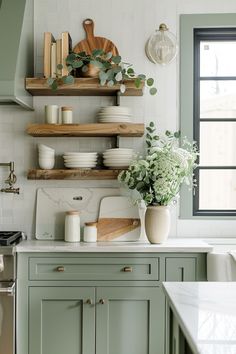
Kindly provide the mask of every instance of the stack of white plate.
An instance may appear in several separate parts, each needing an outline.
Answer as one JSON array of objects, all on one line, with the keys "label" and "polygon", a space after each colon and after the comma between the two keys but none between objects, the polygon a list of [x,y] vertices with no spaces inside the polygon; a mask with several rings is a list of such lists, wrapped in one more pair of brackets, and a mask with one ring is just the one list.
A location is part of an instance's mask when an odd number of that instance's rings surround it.
[{"label": "stack of white plate", "polygon": [[132,160],[133,156],[133,149],[123,148],[114,148],[116,149],[112,149],[106,150],[103,154],[103,163],[106,167],[119,169],[126,168],[129,166]]},{"label": "stack of white plate", "polygon": [[65,152],[63,156],[64,160],[64,163],[65,167],[70,168],[92,168],[96,167],[97,161],[97,157],[98,157],[96,152]]},{"label": "stack of white plate", "polygon": [[99,124],[100,123],[129,123],[132,121],[131,118],[132,117],[130,109],[131,108],[119,106],[109,106],[107,107],[102,107],[98,113],[97,116]]},{"label": "stack of white plate", "polygon": [[51,169],[54,167],[55,161],[55,150],[47,146],[42,144],[38,144],[38,159],[39,165],[41,169]]}]

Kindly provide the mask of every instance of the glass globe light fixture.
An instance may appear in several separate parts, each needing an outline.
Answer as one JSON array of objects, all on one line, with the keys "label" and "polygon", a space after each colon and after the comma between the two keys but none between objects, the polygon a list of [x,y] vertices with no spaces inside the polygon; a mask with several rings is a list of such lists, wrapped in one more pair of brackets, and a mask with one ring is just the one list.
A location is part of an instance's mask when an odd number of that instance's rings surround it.
[{"label": "glass globe light fixture", "polygon": [[146,44],[145,51],[146,49],[146,54],[150,61],[163,65],[165,65],[171,62],[176,57],[178,48],[176,38],[173,33],[171,33],[166,25],[167,24],[160,24],[159,29],[154,32],[149,39]]}]

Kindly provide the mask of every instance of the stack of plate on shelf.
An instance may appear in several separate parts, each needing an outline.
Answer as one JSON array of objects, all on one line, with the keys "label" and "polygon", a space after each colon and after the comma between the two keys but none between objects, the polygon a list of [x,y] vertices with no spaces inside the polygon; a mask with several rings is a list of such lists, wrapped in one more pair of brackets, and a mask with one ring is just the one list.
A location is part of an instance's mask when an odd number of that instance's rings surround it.
[{"label": "stack of plate on shelf", "polygon": [[109,106],[107,107],[102,107],[98,113],[97,116],[99,124],[100,123],[128,123],[132,122],[131,117],[132,117],[130,109],[131,108],[119,106]]},{"label": "stack of plate on shelf", "polygon": [[126,168],[129,166],[132,160],[133,156],[133,149],[123,148],[117,148],[113,149],[109,149],[107,150],[103,153],[103,162],[104,166],[111,168],[121,169]]},{"label": "stack of plate on shelf", "polygon": [[85,168],[87,169],[96,167],[98,155],[96,152],[65,152],[63,156],[64,160],[64,163],[65,167],[70,168]]}]

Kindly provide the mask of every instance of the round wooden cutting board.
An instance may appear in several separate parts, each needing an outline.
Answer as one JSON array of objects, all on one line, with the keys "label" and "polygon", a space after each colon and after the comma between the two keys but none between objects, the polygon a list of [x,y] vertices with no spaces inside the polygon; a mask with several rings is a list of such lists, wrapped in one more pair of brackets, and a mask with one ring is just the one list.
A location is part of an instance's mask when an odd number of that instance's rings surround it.
[{"label": "round wooden cutting board", "polygon": [[86,39],[83,40],[78,43],[73,49],[74,53],[86,52],[86,54],[92,54],[92,51],[96,49],[101,49],[106,53],[110,52],[115,56],[119,54],[117,49],[113,42],[108,39],[101,37],[95,37],[94,34],[94,23],[92,19],[87,19],[83,21],[83,26],[85,30],[86,34]]}]

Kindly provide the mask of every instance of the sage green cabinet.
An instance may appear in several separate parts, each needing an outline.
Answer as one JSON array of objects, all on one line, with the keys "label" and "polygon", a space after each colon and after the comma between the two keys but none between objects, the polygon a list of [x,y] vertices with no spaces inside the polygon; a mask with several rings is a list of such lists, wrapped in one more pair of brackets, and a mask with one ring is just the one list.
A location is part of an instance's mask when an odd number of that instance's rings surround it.
[{"label": "sage green cabinet", "polygon": [[84,354],[95,353],[95,318],[94,307],[88,303],[94,304],[95,300],[95,291],[93,288],[75,287],[29,287],[29,354],[67,354]]},{"label": "sage green cabinet", "polygon": [[163,340],[164,336],[163,318],[161,318],[165,301],[160,288],[144,287],[121,287],[117,288],[111,287],[98,287],[97,292],[98,305],[96,305],[96,354],[153,354],[164,353],[164,344]]},{"label": "sage green cabinet", "polygon": [[29,292],[29,354],[63,354],[67,353],[74,354],[127,354],[127,348],[130,354],[157,354],[157,349],[163,352],[163,327],[155,320],[161,315],[164,299],[160,300],[160,289],[144,287],[99,287],[95,288],[85,287],[30,287]]},{"label": "sage green cabinet", "polygon": [[175,257],[167,257],[165,260],[165,280],[168,281],[192,281],[196,280],[197,260],[197,258],[193,257],[183,257],[179,258]]},{"label": "sage green cabinet", "polygon": [[36,253],[17,254],[17,354],[165,354],[169,353],[169,340],[166,336],[169,318],[162,286],[162,281],[206,281],[206,254],[188,253],[179,254],[175,253],[162,254],[144,253]]}]

